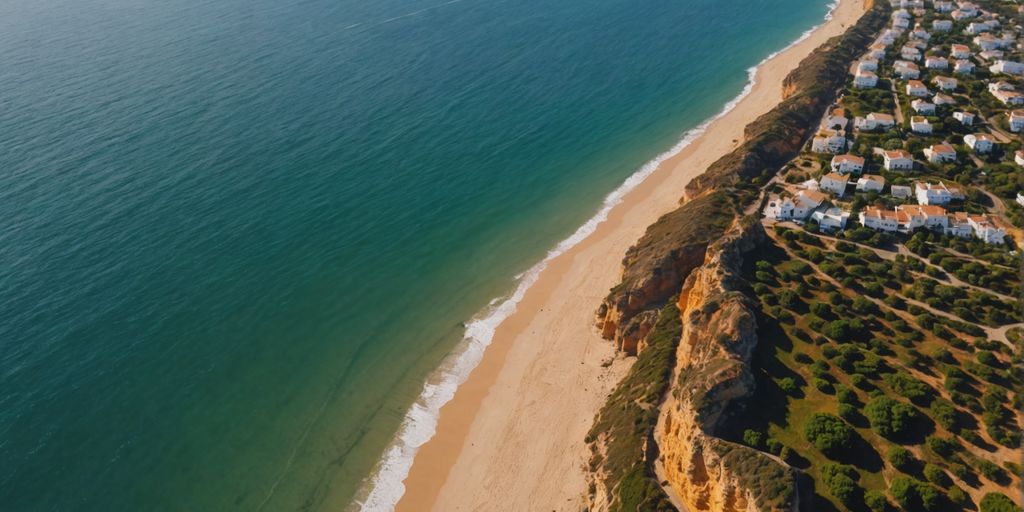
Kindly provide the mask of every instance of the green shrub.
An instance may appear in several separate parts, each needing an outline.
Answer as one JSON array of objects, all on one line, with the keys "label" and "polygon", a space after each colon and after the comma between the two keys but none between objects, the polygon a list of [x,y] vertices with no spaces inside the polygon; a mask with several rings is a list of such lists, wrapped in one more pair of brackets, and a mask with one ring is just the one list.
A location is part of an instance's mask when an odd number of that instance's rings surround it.
[{"label": "green shrub", "polygon": [[952,483],[947,473],[938,466],[929,463],[925,465],[923,472],[927,481],[932,483],[941,487],[946,487]]},{"label": "green shrub", "polygon": [[1018,512],[1022,509],[1004,494],[996,492],[990,492],[984,496],[980,504],[980,512]]},{"label": "green shrub", "polygon": [[887,458],[891,465],[897,469],[904,471],[910,467],[914,460],[912,453],[903,447],[895,446],[890,448],[887,454]]},{"label": "green shrub", "polygon": [[879,435],[889,438],[897,438],[907,432],[918,416],[917,410],[912,406],[894,400],[884,396],[878,396],[869,401],[865,409],[865,413],[872,427]]},{"label": "green shrub", "polygon": [[857,474],[851,466],[835,464],[825,464],[822,469],[822,476],[823,480],[828,487],[831,494],[835,497],[842,503],[848,506],[854,502],[861,490],[855,481]]},{"label": "green shrub", "polygon": [[865,493],[864,497],[864,501],[868,508],[873,512],[883,512],[886,510],[888,503],[886,496],[882,493],[878,491],[873,490]]},{"label": "green shrub", "polygon": [[763,433],[750,429],[746,429],[743,434],[744,443],[750,446],[756,448],[760,448],[763,437]]},{"label": "green shrub", "polygon": [[792,377],[785,377],[777,381],[778,385],[782,391],[788,394],[794,394],[798,389],[796,382]]},{"label": "green shrub", "polygon": [[904,476],[898,476],[892,480],[890,487],[890,491],[893,497],[902,508],[909,511],[919,510],[932,511],[937,509],[940,500],[938,491],[932,486],[928,484],[912,478]]},{"label": "green shrub", "polygon": [[956,486],[952,486],[947,493],[947,497],[952,504],[964,507],[970,504],[970,497],[960,488]]},{"label": "green shrub", "polygon": [[852,428],[837,416],[825,413],[814,413],[804,425],[804,434],[806,439],[813,444],[820,451],[831,458],[849,451],[852,446],[854,433]]}]

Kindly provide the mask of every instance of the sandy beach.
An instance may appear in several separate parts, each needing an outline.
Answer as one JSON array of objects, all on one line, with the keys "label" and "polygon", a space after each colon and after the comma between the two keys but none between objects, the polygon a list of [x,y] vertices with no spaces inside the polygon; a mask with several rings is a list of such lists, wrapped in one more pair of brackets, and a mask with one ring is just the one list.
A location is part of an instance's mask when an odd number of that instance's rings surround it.
[{"label": "sandy beach", "polygon": [[[500,326],[481,363],[442,410],[436,436],[419,450],[405,484],[407,490],[396,508],[409,511],[438,510],[579,510],[586,487],[583,470],[588,456],[583,440],[607,394],[632,362],[615,355],[610,343],[602,339],[594,326],[594,313],[604,296],[619,280],[621,259],[626,251],[659,216],[677,207],[685,185],[718,158],[735,148],[747,124],[782,100],[782,80],[807,55],[829,38],[840,34],[864,13],[863,0],[841,0],[829,20],[802,41],[760,66],[752,90],[734,109],[708,126],[707,131],[679,153],[663,162],[648,179],[630,192],[590,237],[552,261],[518,306],[518,310]],[[612,366],[601,364],[614,358]]]}]

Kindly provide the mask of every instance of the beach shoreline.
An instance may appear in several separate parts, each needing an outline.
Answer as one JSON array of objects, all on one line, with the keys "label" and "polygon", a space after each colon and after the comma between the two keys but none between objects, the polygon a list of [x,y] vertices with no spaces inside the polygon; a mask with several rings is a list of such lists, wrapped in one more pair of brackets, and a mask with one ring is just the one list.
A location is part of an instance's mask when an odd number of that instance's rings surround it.
[{"label": "beach shoreline", "polygon": [[760,63],[745,92],[721,114],[694,131],[676,147],[680,150],[659,162],[607,212],[607,218],[579,242],[545,261],[535,281],[522,292],[514,309],[498,325],[480,362],[441,410],[435,434],[416,451],[397,510],[473,510],[484,508],[543,510],[579,510],[586,490],[585,465],[589,455],[583,440],[605,398],[632,363],[615,355],[611,343],[603,339],[594,326],[594,312],[610,288],[619,281],[622,255],[657,218],[677,207],[685,185],[720,157],[735,149],[742,140],[744,127],[782,101],[783,79],[810,53],[828,39],[842,33],[865,12],[863,0],[839,0],[826,21],[793,44]]}]

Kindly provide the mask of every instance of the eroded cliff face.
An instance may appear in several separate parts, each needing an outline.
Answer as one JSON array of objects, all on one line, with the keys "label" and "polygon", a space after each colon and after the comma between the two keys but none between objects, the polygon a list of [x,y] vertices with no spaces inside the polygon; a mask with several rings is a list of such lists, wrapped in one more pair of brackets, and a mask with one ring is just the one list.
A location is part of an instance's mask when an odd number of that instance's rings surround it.
[{"label": "eroded cliff face", "polygon": [[734,216],[727,197],[720,193],[712,193],[686,203],[678,209],[664,216],[651,226],[640,240],[628,250],[623,260],[623,272],[621,284],[611,291],[596,312],[596,324],[605,338],[613,341],[616,348],[630,355],[636,355],[643,347],[645,337],[657,319],[657,312],[668,299],[678,293],[683,281],[693,270],[704,262],[708,244],[721,236]]},{"label": "eroded cliff face", "polygon": [[658,478],[668,482],[683,507],[692,512],[703,511],[727,512],[797,510],[795,472],[785,463],[759,451],[714,437],[726,410],[738,405],[755,391],[749,364],[757,341],[754,305],[738,289],[738,277],[743,253],[749,250],[765,236],[759,222],[744,227],[737,227],[725,239],[709,248],[707,261],[692,272],[683,286],[678,305],[682,321],[681,337],[677,349],[671,391],[662,406],[653,437],[660,453]]}]

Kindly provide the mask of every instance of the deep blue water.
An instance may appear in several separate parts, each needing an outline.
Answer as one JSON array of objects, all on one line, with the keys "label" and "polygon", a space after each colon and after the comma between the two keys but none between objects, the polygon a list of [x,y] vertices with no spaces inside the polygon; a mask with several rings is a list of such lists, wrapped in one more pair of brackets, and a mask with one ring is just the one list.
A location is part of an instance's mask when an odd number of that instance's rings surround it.
[{"label": "deep blue water", "polygon": [[0,5],[0,463],[0,509],[12,510],[338,510],[349,502],[384,450],[427,375],[463,336],[461,324],[515,286],[515,277],[594,213],[606,193],[737,94],[747,81],[745,70],[822,20],[826,1],[778,0],[465,0],[445,3],[420,0],[9,0]]}]

